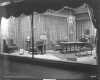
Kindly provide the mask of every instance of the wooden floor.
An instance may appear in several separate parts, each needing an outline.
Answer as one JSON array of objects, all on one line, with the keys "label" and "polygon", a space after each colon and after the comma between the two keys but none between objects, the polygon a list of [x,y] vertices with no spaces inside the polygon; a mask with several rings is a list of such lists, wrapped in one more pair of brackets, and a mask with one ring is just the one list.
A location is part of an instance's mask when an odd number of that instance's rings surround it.
[{"label": "wooden floor", "polygon": [[[96,72],[96,66],[85,65],[79,64],[64,63],[60,62],[56,62],[52,61],[54,62],[48,60],[48,61],[43,60],[39,59],[33,59],[23,58],[15,57],[0,55],[0,65],[1,65],[3,66],[0,66],[1,78],[2,78],[3,75],[4,77],[3,76],[4,80],[23,80],[44,79],[42,78],[51,79],[74,79],[87,80],[85,79],[91,80],[90,77],[90,76],[94,76]],[[1,80],[3,79],[0,79]]]}]

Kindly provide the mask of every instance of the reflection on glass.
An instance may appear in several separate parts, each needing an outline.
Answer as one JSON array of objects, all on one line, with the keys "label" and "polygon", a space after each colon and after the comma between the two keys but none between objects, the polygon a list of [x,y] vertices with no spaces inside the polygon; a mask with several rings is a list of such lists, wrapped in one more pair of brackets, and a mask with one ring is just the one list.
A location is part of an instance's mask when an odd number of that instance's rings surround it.
[{"label": "reflection on glass", "polygon": [[[40,14],[35,14],[34,17],[34,27],[35,25],[34,34],[34,58],[39,58],[52,60],[70,62],[83,63],[87,64],[91,64],[95,65],[96,63],[96,39],[95,41],[96,35],[96,31],[91,22],[88,20],[74,21],[76,20],[71,18],[71,21],[73,21],[73,24],[69,24],[71,23],[66,21],[66,17],[53,16]],[[9,19],[3,18],[2,17],[1,26],[2,37],[6,37],[4,38],[3,39],[3,52],[6,53],[12,54],[17,56],[30,57],[31,59],[32,55],[32,44],[31,25],[31,18],[32,17],[23,15],[23,16],[13,19],[11,16]],[[5,22],[6,24],[3,23]],[[74,18],[76,18],[75,16]]]}]

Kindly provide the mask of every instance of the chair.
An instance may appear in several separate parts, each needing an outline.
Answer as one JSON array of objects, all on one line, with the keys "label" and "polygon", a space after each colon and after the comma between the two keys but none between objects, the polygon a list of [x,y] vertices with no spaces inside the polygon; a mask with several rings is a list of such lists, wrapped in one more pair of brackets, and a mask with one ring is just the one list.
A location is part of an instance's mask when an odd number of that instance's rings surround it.
[{"label": "chair", "polygon": [[16,43],[15,45],[12,39],[8,39],[10,40],[3,40],[3,52],[10,53],[15,52],[13,51],[18,50],[18,46],[17,48]]},{"label": "chair", "polygon": [[36,44],[36,46],[39,52],[40,50],[41,54],[44,54],[46,51],[46,44],[44,44],[44,41],[40,40],[42,41],[37,41]]}]

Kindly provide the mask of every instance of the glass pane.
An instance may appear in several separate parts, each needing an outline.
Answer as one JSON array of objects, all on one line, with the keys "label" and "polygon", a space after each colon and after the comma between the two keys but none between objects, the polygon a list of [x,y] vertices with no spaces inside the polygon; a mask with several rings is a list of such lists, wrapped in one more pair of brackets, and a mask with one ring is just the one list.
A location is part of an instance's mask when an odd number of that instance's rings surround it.
[{"label": "glass pane", "polygon": [[[81,14],[76,13],[76,15],[74,15],[73,10],[66,8],[67,9],[63,9],[56,11],[53,13],[48,14],[48,12],[46,12],[42,14],[34,13],[32,17],[30,14],[29,16],[23,15],[22,15],[18,17],[11,17],[7,19],[3,17],[1,21],[1,32],[3,44],[3,51],[5,55],[5,53],[8,55],[18,56],[32,58],[32,51],[34,50],[33,55],[34,53],[34,58],[40,59],[44,59],[56,61],[81,63],[88,64],[96,65],[96,30],[94,27],[92,22],[87,9],[83,8],[86,10],[87,10],[86,13],[79,13]],[[33,26],[32,26],[31,22],[33,16]],[[35,39],[33,40],[34,44],[32,42],[32,37]],[[78,9],[76,9],[74,10],[78,11]],[[33,35],[32,32],[32,28],[33,30]]]}]

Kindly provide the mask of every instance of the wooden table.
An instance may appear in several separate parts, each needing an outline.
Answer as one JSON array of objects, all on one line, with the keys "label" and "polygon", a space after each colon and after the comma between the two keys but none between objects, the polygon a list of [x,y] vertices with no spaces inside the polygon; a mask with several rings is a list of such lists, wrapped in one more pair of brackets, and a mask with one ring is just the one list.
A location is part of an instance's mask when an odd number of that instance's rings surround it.
[{"label": "wooden table", "polygon": [[76,52],[81,51],[82,47],[84,46],[88,46],[89,48],[90,44],[89,43],[83,42],[61,42],[59,43],[63,49],[64,50],[66,50],[66,54],[68,52]]}]

